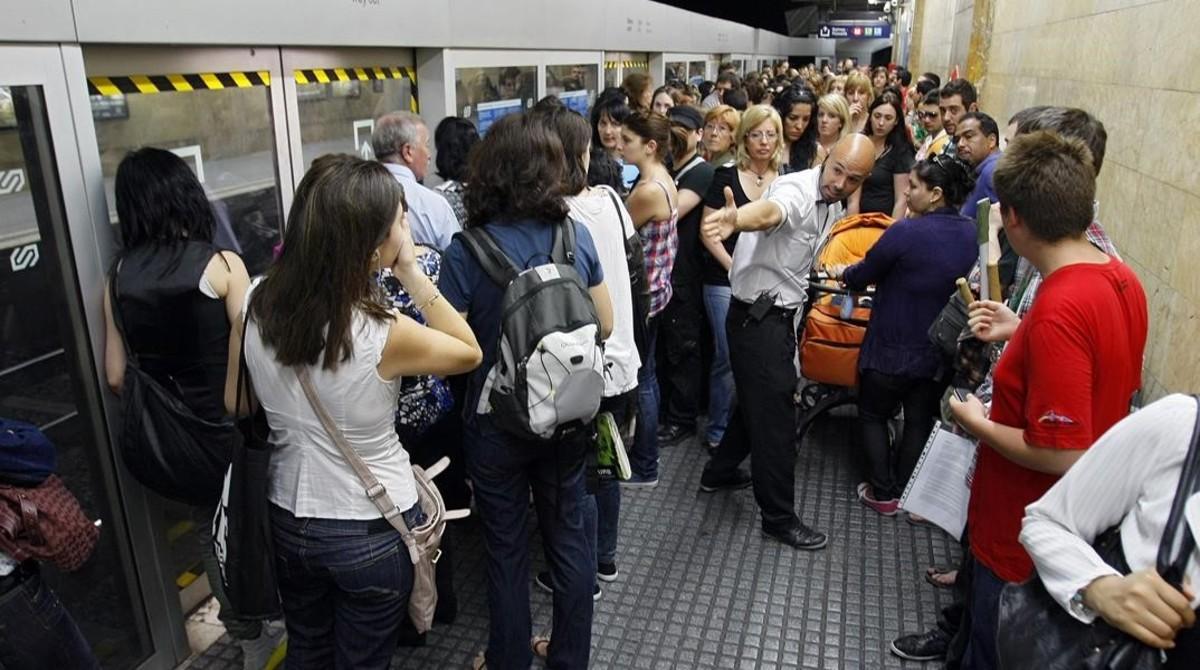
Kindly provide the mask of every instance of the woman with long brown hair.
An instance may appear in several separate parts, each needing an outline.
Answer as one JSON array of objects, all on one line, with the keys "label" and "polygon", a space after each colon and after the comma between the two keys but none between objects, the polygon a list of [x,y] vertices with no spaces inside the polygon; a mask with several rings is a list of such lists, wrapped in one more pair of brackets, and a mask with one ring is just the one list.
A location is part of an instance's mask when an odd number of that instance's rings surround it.
[{"label": "woman with long brown hair", "polygon": [[[251,390],[266,413],[273,447],[268,495],[280,594],[289,637],[288,666],[300,668],[354,667],[385,668],[391,663],[413,578],[412,566],[399,533],[383,518],[300,387],[298,376],[309,376],[317,396],[347,441],[388,491],[411,529],[424,522],[409,457],[396,435],[394,420],[401,377],[422,374],[453,375],[476,368],[482,352],[470,328],[419,267],[407,219],[403,190],[381,164],[346,155],[327,155],[316,160],[298,187],[288,219],[282,255],[248,293],[243,343]],[[373,277],[389,266],[429,324],[424,326],[390,308]],[[236,410],[236,383],[227,385],[225,404],[230,411]]]}]

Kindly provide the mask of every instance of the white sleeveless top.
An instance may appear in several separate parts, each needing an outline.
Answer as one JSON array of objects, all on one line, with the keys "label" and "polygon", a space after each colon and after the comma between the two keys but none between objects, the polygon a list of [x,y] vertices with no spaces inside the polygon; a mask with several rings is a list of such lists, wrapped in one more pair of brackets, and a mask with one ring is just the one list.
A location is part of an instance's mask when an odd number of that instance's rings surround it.
[{"label": "white sleeveless top", "polygon": [[[246,325],[245,344],[246,359],[256,397],[265,410],[274,448],[269,469],[270,481],[268,494],[270,501],[299,517],[353,520],[379,519],[380,513],[365,494],[364,487],[321,424],[303,392],[294,369],[279,365],[272,350],[264,346],[253,319]],[[352,322],[353,355],[333,372],[314,365],[309,370],[317,394],[339,429],[386,489],[399,509],[406,510],[418,501],[409,456],[400,443],[394,425],[400,378],[388,382],[376,372],[387,340],[389,324],[374,321],[356,312]],[[244,304],[248,305],[257,280],[251,287]]]}]

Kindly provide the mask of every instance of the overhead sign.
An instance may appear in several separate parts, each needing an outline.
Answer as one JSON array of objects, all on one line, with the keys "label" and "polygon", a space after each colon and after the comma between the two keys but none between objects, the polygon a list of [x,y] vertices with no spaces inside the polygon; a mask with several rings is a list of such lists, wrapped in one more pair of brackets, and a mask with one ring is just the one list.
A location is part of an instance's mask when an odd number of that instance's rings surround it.
[{"label": "overhead sign", "polygon": [[820,24],[817,37],[828,39],[869,39],[890,38],[892,35],[891,24],[854,25],[842,24]]}]

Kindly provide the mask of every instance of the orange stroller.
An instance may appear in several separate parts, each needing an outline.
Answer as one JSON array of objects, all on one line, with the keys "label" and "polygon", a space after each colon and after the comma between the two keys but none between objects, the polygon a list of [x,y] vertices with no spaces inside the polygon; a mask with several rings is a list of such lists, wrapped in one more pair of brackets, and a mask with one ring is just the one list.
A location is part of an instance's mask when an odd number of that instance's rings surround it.
[{"label": "orange stroller", "polygon": [[814,420],[835,407],[855,402],[858,379],[857,363],[870,315],[873,289],[857,292],[846,289],[817,270],[832,265],[849,265],[860,261],[893,222],[891,217],[877,212],[846,217],[836,222],[818,255],[810,278],[808,306],[799,337],[799,354],[802,385],[795,396],[799,411],[796,437],[798,446]]}]

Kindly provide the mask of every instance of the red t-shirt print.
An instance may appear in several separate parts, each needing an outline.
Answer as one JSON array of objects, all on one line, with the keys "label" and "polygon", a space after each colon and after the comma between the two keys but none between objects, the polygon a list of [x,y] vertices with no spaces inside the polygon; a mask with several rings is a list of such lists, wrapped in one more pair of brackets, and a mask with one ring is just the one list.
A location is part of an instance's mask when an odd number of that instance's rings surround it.
[{"label": "red t-shirt print", "polygon": [[[1045,279],[1032,306],[996,365],[991,418],[999,424],[1022,428],[1026,444],[1058,449],[1086,449],[1128,412],[1132,396],[1139,387],[1148,323],[1146,296],[1137,277],[1129,267],[1115,259],[1105,264],[1079,264],[1063,267]],[[1025,507],[1040,498],[1059,478],[1017,465],[990,447],[980,448],[968,511],[971,550],[976,558],[1005,581],[1016,582],[1030,577],[1033,564],[1018,539]]]}]

